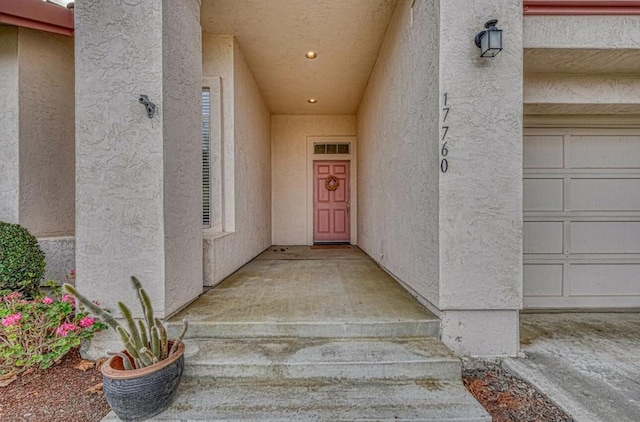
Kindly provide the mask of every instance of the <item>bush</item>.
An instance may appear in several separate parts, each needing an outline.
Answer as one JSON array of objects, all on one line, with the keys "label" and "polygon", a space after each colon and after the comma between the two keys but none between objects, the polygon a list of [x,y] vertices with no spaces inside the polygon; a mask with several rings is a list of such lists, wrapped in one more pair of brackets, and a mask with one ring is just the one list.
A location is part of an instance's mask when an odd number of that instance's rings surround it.
[{"label": "bush", "polygon": [[37,296],[31,301],[23,300],[20,292],[14,292],[0,298],[0,375],[13,372],[19,373],[32,367],[48,368],[73,348],[79,346],[83,340],[91,339],[96,332],[106,329],[106,325],[91,317],[83,310],[76,309],[74,297],[67,295],[60,296],[60,289],[52,284],[52,296]]},{"label": "bush", "polygon": [[44,275],[45,267],[45,257],[37,242],[36,238],[20,225],[0,222],[0,294],[15,291],[20,292],[27,298],[34,298],[40,290],[40,282]]}]

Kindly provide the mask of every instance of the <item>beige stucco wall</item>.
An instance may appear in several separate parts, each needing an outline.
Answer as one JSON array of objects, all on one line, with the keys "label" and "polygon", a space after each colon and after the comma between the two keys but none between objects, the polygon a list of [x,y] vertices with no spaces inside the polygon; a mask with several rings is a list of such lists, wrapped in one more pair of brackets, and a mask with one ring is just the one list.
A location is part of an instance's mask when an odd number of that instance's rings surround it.
[{"label": "beige stucco wall", "polygon": [[[133,274],[139,277],[150,295],[157,315],[161,317],[184,305],[202,291],[201,172],[200,168],[201,126],[200,96],[202,72],[200,56],[199,0],[172,2],[168,0],[153,0],[136,3],[98,2],[78,2],[75,7],[76,89],[76,171],[76,248],[77,284],[80,290],[89,293],[108,307],[115,309],[115,302],[134,295],[128,278]],[[151,120],[138,100],[143,93],[158,106],[157,113]]]},{"label": "beige stucco wall", "polygon": [[163,103],[164,161],[164,183],[163,187],[166,267],[165,280],[165,314],[171,314],[202,293],[202,169],[196,164],[202,161],[201,130],[202,43],[200,23],[200,0],[175,1],[163,0],[163,72],[164,76],[162,96]]},{"label": "beige stucco wall", "polygon": [[309,195],[307,177],[308,166],[307,151],[307,138],[318,136],[356,136],[356,117],[347,115],[273,115],[271,119],[272,181],[273,244],[282,245],[302,245],[307,244],[308,225],[307,210]]},{"label": "beige stucco wall", "polygon": [[14,27],[0,27],[0,94],[0,143],[0,154],[2,165],[0,165],[0,221],[15,223],[19,223],[19,128],[18,61],[18,30]]},{"label": "beige stucco wall", "polygon": [[[440,102],[447,92],[450,110],[444,126],[448,126],[447,141],[449,169],[447,173],[440,173],[440,238],[440,308],[442,312],[442,339],[450,348],[461,354],[496,355],[514,355],[518,349],[518,311],[522,306],[522,154],[523,96],[522,2],[511,0],[441,0],[440,5]],[[504,50],[494,58],[481,58],[479,49],[471,42],[483,23],[494,17],[500,18],[499,26],[504,32]]]},{"label": "beige stucco wall", "polygon": [[270,138],[271,126],[270,113],[253,76],[236,41],[231,36],[215,36],[205,35],[203,39],[203,76],[210,77],[220,76],[222,89],[223,149],[223,180],[224,232],[206,230],[204,236],[204,276],[206,285],[215,285],[271,245],[271,159]]},{"label": "beige stucco wall", "polygon": [[70,37],[20,27],[18,48],[19,52],[20,180],[20,223],[26,227],[36,236],[73,235],[75,230],[75,185],[74,70],[74,40]]},{"label": "beige stucco wall", "polygon": [[411,1],[400,0],[397,6],[358,112],[359,191],[358,195],[359,205],[358,220],[359,246],[380,264],[423,298],[435,305],[439,303],[438,268],[438,57],[438,10],[436,1],[415,2],[411,24]]},{"label": "beige stucco wall", "polygon": [[631,112],[640,112],[640,74],[633,75],[621,74],[602,75],[594,74],[587,75],[569,74],[531,74],[524,77],[524,99],[525,107],[530,107],[542,104],[547,105],[557,113],[562,110],[561,106],[565,105],[566,112],[574,111],[577,105],[588,105],[593,110],[598,110],[602,113],[614,106],[624,106]]},{"label": "beige stucco wall", "polygon": [[524,34],[523,43],[523,48],[560,48],[593,49],[601,48],[606,49],[635,49],[640,48],[640,16],[525,16],[523,30]]}]

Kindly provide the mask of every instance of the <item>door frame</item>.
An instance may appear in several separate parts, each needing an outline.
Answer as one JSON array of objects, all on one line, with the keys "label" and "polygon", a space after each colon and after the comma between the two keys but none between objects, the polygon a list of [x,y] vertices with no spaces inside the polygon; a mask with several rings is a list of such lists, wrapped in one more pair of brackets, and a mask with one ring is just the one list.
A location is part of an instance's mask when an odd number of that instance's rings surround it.
[{"label": "door frame", "polygon": [[[307,136],[307,197],[306,206],[307,210],[306,227],[306,245],[314,245],[314,228],[313,224],[314,220],[314,161],[349,161],[350,175],[349,173],[350,187],[350,244],[357,245],[357,155],[357,138],[354,136]],[[350,143],[350,154],[314,154],[314,143]]]}]

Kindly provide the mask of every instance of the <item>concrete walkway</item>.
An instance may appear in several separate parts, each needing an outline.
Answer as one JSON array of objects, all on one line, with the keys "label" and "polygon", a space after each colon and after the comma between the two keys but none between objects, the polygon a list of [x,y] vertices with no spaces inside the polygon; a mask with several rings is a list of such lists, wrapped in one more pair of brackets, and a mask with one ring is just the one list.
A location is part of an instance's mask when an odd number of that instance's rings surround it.
[{"label": "concrete walkway", "polygon": [[572,313],[568,314],[521,314],[521,346],[526,355],[527,359],[508,359],[503,363],[511,370],[534,385],[579,422],[640,422],[640,313]]},{"label": "concrete walkway", "polygon": [[[224,329],[225,324],[247,337],[255,327],[260,330],[256,335],[287,334],[306,337],[322,335],[323,331],[333,335],[337,332],[347,335],[353,330],[379,327],[413,329],[413,333],[398,333],[402,335],[438,335],[439,320],[412,297],[396,282],[357,247],[327,248],[312,248],[308,246],[273,246],[238,270],[223,282],[203,295],[171,320],[180,321],[186,317],[190,322],[190,333],[194,334],[200,324],[216,322],[218,329]],[[287,326],[292,330],[285,333],[273,333],[268,330],[280,329]],[[383,335],[393,335],[397,333],[387,332]]]},{"label": "concrete walkway", "polygon": [[[214,288],[209,290],[168,322],[169,335],[173,337],[179,332],[182,318],[190,320],[186,340],[185,374],[172,406],[152,419],[160,421],[332,421],[368,420],[418,422],[490,422],[490,417],[464,387],[461,381],[461,361],[438,339],[439,321],[357,247],[324,248],[273,246]],[[117,421],[113,413],[103,420]]]}]

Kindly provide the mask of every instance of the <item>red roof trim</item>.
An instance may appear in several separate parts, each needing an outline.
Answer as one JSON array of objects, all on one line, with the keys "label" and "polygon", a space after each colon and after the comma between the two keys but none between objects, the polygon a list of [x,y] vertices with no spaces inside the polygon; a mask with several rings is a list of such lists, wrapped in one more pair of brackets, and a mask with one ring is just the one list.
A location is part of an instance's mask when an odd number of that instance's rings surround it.
[{"label": "red roof trim", "polygon": [[597,0],[524,0],[524,14],[527,15],[640,15],[640,1],[634,0],[603,1]]},{"label": "red roof trim", "polygon": [[[0,23],[31,28],[71,36],[74,32],[74,19],[73,10],[65,8],[39,0],[0,0]],[[603,1],[599,0],[524,0],[524,15],[640,15],[640,1],[634,0]]]},{"label": "red roof trim", "polygon": [[74,19],[73,10],[62,7],[39,0],[0,0],[0,23],[31,28],[65,35],[72,36],[74,31]]}]

